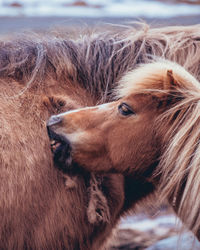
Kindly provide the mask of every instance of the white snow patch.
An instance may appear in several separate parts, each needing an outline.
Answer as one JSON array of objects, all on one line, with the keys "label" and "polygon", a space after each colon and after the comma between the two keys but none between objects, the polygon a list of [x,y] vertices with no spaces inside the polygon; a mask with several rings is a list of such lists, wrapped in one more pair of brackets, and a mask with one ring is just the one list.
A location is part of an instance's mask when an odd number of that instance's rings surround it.
[{"label": "white snow patch", "polygon": [[176,227],[181,225],[181,223],[179,219],[174,215],[172,214],[168,214],[170,215],[165,215],[159,216],[155,218],[151,218],[143,216],[139,216],[135,215],[136,216],[130,216],[121,220],[120,227],[120,228],[125,229],[133,229],[145,232],[145,231],[156,230],[159,228],[159,230],[163,228],[168,228],[168,229]]}]

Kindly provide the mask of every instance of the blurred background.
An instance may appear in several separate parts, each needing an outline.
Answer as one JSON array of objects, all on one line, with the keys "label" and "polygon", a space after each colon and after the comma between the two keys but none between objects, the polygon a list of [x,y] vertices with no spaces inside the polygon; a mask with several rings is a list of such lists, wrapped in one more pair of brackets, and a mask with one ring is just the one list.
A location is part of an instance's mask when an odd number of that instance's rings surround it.
[{"label": "blurred background", "polygon": [[[200,24],[200,0],[105,0],[0,0],[0,35],[11,34],[14,32],[28,31],[32,30],[38,32],[47,32],[50,30],[58,28],[71,29],[72,27],[80,31],[84,27],[90,27],[106,23],[123,24],[132,21],[144,20],[147,23],[155,27],[170,25],[183,25]],[[150,206],[144,211],[139,210],[135,214],[122,219],[111,242],[112,250],[128,249],[169,250],[177,249],[179,243],[178,250],[195,250],[200,249],[200,245],[189,232],[185,231],[180,238],[179,234],[181,223],[167,205],[163,204],[153,208]]]},{"label": "blurred background", "polygon": [[186,25],[200,23],[200,0],[0,0],[0,33],[5,33],[28,29],[39,30],[44,30],[58,26],[68,26],[75,25],[79,26],[84,24],[95,25],[102,22],[120,23],[131,20],[131,21],[141,19],[156,26],[169,24],[167,25]]}]

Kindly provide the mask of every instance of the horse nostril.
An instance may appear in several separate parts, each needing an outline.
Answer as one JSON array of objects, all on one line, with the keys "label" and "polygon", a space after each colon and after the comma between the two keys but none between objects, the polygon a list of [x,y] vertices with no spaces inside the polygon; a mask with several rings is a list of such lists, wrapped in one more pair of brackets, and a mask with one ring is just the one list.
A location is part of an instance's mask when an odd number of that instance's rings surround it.
[{"label": "horse nostril", "polygon": [[47,125],[48,127],[54,125],[55,125],[61,122],[62,120],[62,118],[58,116],[54,115],[55,116],[51,116],[47,123]]}]

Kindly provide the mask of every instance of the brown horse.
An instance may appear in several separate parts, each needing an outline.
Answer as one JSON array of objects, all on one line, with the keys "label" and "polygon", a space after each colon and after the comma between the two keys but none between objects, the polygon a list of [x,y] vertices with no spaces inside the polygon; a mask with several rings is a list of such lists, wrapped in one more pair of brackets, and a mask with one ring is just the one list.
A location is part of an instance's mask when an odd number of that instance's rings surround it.
[{"label": "brown horse", "polygon": [[[48,123],[49,137],[57,140],[57,145],[54,155],[55,163],[69,168],[69,160],[81,166],[88,171],[99,172],[118,172],[132,177],[132,181],[141,179],[141,183],[145,179],[161,189],[161,198],[167,198],[173,206],[178,215],[187,226],[191,230],[199,237],[200,233],[200,223],[199,216],[200,203],[198,196],[200,189],[200,183],[199,179],[200,173],[199,167],[200,161],[200,147],[199,143],[200,137],[200,83],[182,67],[177,64],[167,61],[159,61],[141,66],[137,69],[126,74],[120,82],[115,94],[117,100],[106,104],[76,110],[51,117]],[[67,145],[68,154],[64,153]]]},{"label": "brown horse", "polygon": [[[0,85],[1,89],[0,100],[0,167],[0,195],[0,249],[98,249],[103,246],[121,215],[149,193],[151,193],[154,187],[151,182],[145,179],[141,182],[141,177],[133,182],[131,177],[123,177],[119,175],[93,176],[83,171],[70,171],[68,178],[54,167],[46,127],[46,121],[51,115],[76,108],[91,106],[112,100],[112,90],[115,84],[125,72],[136,67],[138,63],[147,62],[151,56],[162,56],[176,61],[183,65],[199,78],[200,52],[200,26],[182,27],[172,27],[160,29],[149,29],[145,24],[137,28],[125,27],[119,31],[96,31],[73,37],[68,32],[60,34],[55,33],[43,35],[25,34],[16,35],[10,39],[1,38],[0,47]],[[140,193],[134,191],[140,189]]]},{"label": "brown horse", "polygon": [[52,156],[49,145],[49,141],[46,131],[46,121],[50,115],[70,109],[87,105],[94,105],[96,98],[92,91],[92,87],[82,84],[81,79],[87,72],[78,66],[84,67],[82,62],[77,62],[75,54],[81,52],[81,47],[75,43],[58,39],[52,40],[48,39],[44,41],[26,37],[19,40],[2,42],[0,48],[0,61],[1,65],[0,80],[1,91],[0,120],[1,141],[0,160],[1,171],[0,198],[0,249],[83,249],[99,249],[103,247],[113,228],[120,217],[132,204],[132,197],[125,199],[124,178],[119,175],[93,176],[86,172],[74,171],[64,176],[53,165]]}]

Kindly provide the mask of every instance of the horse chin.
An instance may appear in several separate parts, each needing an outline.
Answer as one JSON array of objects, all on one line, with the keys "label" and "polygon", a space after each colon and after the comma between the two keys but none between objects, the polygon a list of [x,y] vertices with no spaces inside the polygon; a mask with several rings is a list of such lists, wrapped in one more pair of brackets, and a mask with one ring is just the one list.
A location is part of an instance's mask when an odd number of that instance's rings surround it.
[{"label": "horse chin", "polygon": [[69,141],[63,136],[56,133],[52,130],[49,129],[48,132],[51,142],[51,150],[53,154],[53,158],[55,166],[60,169],[64,171],[65,171],[69,170],[72,164],[71,150],[71,146]]},{"label": "horse chin", "polygon": [[53,156],[54,163],[58,168],[64,170],[62,171],[66,171],[69,170],[72,164],[71,149],[70,145],[67,143],[59,142],[59,143],[54,152],[53,151],[54,157]]}]

